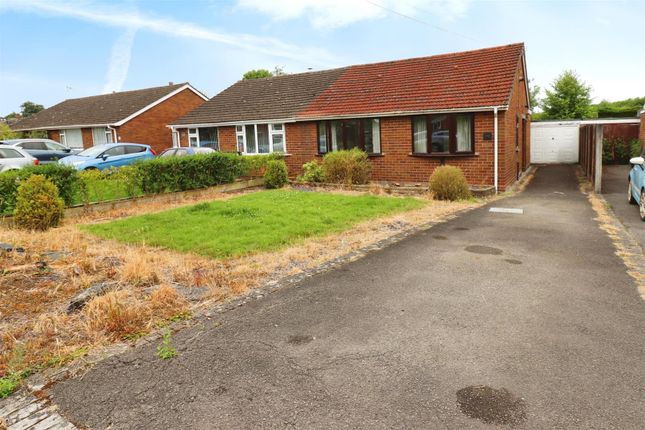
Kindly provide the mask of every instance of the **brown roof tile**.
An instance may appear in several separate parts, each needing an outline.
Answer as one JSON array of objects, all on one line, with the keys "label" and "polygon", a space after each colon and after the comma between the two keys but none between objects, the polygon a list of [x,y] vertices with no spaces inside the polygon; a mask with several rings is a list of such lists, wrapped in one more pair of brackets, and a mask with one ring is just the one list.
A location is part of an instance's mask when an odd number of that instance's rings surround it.
[{"label": "brown roof tile", "polygon": [[515,73],[525,46],[520,43],[470,51],[370,64],[356,65],[343,68],[237,82],[173,124],[180,125],[282,119],[309,119],[348,115],[365,115],[375,113],[400,113],[432,110],[473,108],[505,105],[508,101]]},{"label": "brown roof tile", "polygon": [[27,118],[21,120],[11,127],[15,130],[50,129],[61,127],[79,125],[79,126],[105,124],[113,124],[122,120],[187,84],[181,83],[172,85],[93,96],[66,100]]}]

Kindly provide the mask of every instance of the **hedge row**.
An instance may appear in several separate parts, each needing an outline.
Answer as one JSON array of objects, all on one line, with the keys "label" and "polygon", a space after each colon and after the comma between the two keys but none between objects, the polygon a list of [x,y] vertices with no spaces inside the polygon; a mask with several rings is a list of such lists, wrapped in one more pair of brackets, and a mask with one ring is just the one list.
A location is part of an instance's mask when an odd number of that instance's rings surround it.
[{"label": "hedge row", "polygon": [[198,189],[231,182],[242,176],[253,175],[260,175],[269,160],[282,158],[282,155],[243,156],[236,154],[215,152],[207,154],[200,154],[187,157],[166,157],[139,162],[112,172],[98,172],[94,175],[85,173],[81,174],[73,168],[59,164],[50,164],[39,166],[33,166],[0,174],[0,214],[14,213],[16,201],[16,195],[19,184],[24,180],[34,174],[40,174],[50,179],[58,188],[60,196],[68,207],[75,201],[86,201],[87,191],[86,179],[99,175],[108,182],[112,179],[121,183],[127,182],[128,186],[134,190],[139,189],[148,194]]}]

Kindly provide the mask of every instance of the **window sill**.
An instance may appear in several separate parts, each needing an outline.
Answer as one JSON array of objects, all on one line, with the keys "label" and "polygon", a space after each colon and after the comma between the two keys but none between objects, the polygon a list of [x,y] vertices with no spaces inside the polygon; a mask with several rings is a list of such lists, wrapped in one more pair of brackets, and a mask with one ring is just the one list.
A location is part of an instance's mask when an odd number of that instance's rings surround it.
[{"label": "window sill", "polygon": [[445,158],[457,158],[478,157],[480,153],[474,153],[452,154],[434,154],[412,153],[407,154],[412,157],[427,158],[436,158],[440,159]]},{"label": "window sill", "polygon": [[[372,154],[367,154],[368,156],[368,158],[374,158],[383,157],[386,155],[383,153],[376,153]],[[327,154],[332,153],[330,152],[326,153],[317,153],[316,156],[319,157],[323,157]]]}]

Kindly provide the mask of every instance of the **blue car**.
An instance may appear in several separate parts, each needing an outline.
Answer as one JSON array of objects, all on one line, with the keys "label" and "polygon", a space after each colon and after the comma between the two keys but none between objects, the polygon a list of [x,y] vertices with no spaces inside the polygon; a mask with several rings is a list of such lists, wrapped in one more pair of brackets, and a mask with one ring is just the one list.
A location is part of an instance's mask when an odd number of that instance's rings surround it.
[{"label": "blue car", "polygon": [[87,149],[75,155],[71,155],[60,160],[60,164],[72,166],[79,170],[83,170],[96,169],[101,170],[119,167],[131,164],[137,161],[147,159],[153,159],[156,155],[150,146],[141,144],[123,143],[113,143],[111,144],[98,145]]},{"label": "blue car", "polygon": [[632,167],[629,173],[628,180],[629,181],[628,196],[629,203],[635,204],[639,205],[640,220],[645,221],[645,149],[643,149],[640,157],[635,157],[630,160]]}]

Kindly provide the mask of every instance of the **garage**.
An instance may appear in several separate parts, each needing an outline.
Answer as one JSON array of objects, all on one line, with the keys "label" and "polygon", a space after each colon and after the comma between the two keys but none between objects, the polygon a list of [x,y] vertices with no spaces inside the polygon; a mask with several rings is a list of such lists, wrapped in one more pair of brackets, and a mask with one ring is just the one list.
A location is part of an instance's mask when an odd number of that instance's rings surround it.
[{"label": "garage", "polygon": [[532,163],[541,164],[564,163],[578,163],[579,159],[579,121],[547,121],[543,122],[533,122],[531,125],[531,159]]}]

